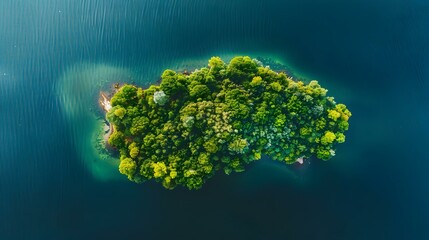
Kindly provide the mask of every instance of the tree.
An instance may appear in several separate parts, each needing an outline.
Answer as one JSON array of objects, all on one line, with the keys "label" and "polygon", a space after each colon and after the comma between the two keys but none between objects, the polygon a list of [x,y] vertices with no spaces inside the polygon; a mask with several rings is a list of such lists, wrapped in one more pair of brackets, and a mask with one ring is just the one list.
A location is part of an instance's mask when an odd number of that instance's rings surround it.
[{"label": "tree", "polygon": [[164,93],[164,91],[160,90],[162,91],[158,91],[154,93],[154,95],[153,99],[155,103],[161,106],[165,105],[166,104],[168,100],[168,96]]},{"label": "tree", "polygon": [[125,108],[120,107],[118,108],[113,111],[114,115],[118,117],[120,119],[121,119],[125,116],[126,112]]},{"label": "tree", "polygon": [[164,162],[155,162],[157,163],[152,163],[151,166],[153,169],[155,179],[156,178],[160,178],[167,174],[167,168]]},{"label": "tree", "polygon": [[228,149],[233,152],[238,153],[243,153],[247,150],[248,144],[247,140],[245,139],[238,138],[233,141],[228,145]]},{"label": "tree", "polygon": [[130,128],[130,133],[133,135],[137,135],[142,134],[144,130],[148,128],[150,126],[150,122],[148,117],[144,116],[140,116],[142,117],[137,117],[133,118],[131,127]]},{"label": "tree", "polygon": [[121,132],[117,130],[110,135],[110,136],[108,140],[109,145],[113,146],[119,149],[123,147],[125,144],[124,139],[125,135]]},{"label": "tree", "polygon": [[177,99],[175,98],[183,97],[183,94],[186,89],[176,72],[175,72],[171,70],[165,70],[161,77],[162,80],[160,86],[161,90],[168,96],[172,99]]},{"label": "tree", "polygon": [[119,90],[112,98],[111,101],[111,103],[113,107],[119,105],[125,107],[129,105],[135,104],[137,100],[137,88],[131,85],[123,85]]},{"label": "tree", "polygon": [[207,85],[199,84],[191,88],[189,93],[191,97],[192,97],[195,99],[201,98],[206,99],[210,96],[211,92]]},{"label": "tree", "polygon": [[128,148],[129,149],[129,153],[132,159],[133,157],[133,159],[136,158],[139,154],[139,149],[136,143],[134,142],[130,144]]},{"label": "tree", "polygon": [[333,143],[333,142],[336,138],[336,136],[333,132],[329,131],[326,131],[324,135],[321,139],[321,142],[323,145],[327,145]]},{"label": "tree", "polygon": [[208,65],[189,74],[183,74],[168,69],[163,72],[159,86],[153,85],[144,90],[131,85],[123,85],[111,99],[112,109],[107,113],[107,117],[114,129],[107,142],[119,151],[121,161],[118,170],[134,182],[141,182],[152,179],[162,184],[165,188],[170,189],[181,186],[191,189],[198,189],[217,171],[222,171],[227,174],[244,171],[246,165],[266,154],[273,159],[292,165],[298,158],[308,158],[314,156],[323,160],[328,160],[334,156],[336,144],[345,142],[345,132],[348,128],[351,114],[344,104],[337,104],[332,97],[326,96],[327,90],[322,88],[317,81],[311,81],[308,85],[301,81],[294,81],[283,73],[277,73],[261,63],[248,57],[235,57],[227,64],[218,57],[214,57],[209,60]]},{"label": "tree", "polygon": [[130,180],[132,180],[133,177],[137,168],[137,166],[135,162],[130,158],[125,158],[120,161],[119,170],[121,174],[127,175]]},{"label": "tree", "polygon": [[221,58],[217,57],[212,57],[209,61],[208,65],[210,69],[210,74],[214,76],[214,77],[218,79],[222,76],[226,69],[226,65],[222,60]]},{"label": "tree", "polygon": [[246,57],[236,57],[231,60],[228,66],[227,70],[229,78],[234,82],[238,84],[242,84],[247,81],[250,81],[255,75],[258,71],[258,66],[250,57],[244,56]]}]

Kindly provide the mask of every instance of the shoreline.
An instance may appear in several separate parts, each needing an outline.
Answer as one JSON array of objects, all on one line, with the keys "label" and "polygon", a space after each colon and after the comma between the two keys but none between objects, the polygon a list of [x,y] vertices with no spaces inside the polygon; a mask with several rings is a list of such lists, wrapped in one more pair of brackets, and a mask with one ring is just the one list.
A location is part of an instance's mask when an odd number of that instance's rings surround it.
[{"label": "shoreline", "polygon": [[[108,94],[102,91],[100,91],[100,96],[99,105],[105,113],[103,118],[104,120],[104,124],[103,128],[104,132],[103,138],[104,140],[104,144],[106,148],[106,150],[114,150],[114,148],[113,147],[109,145],[108,140],[110,136],[114,133],[114,128],[113,124],[108,121],[106,116],[108,112],[112,107],[110,102],[110,98],[108,98]],[[115,83],[114,87],[116,88],[117,85]]]},{"label": "shoreline", "polygon": [[[112,108],[112,106],[110,100],[111,96],[115,93],[111,94],[107,93],[103,91],[100,91],[100,94],[99,105],[102,109],[104,113],[105,113],[103,118],[104,120],[104,125],[103,127],[104,133],[103,137],[104,143],[106,150],[110,151],[114,151],[117,149],[113,147],[108,143],[108,140],[115,130],[113,124],[109,122],[107,118],[107,114]],[[114,85],[113,83],[112,88],[111,87],[112,92],[116,92],[121,88],[123,84],[115,83]],[[301,157],[296,159],[293,163],[301,165],[305,164],[304,163],[305,157]],[[183,70],[182,73],[187,75],[190,74],[187,70]],[[133,84],[130,84],[136,87],[138,87]],[[291,80],[296,81],[293,78]]]}]

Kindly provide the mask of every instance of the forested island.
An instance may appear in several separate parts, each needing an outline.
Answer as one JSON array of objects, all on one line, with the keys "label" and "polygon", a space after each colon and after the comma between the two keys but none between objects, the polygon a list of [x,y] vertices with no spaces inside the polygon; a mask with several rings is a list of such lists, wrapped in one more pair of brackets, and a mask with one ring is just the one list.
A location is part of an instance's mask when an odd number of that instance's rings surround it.
[{"label": "forested island", "polygon": [[323,88],[315,80],[305,84],[301,81],[295,81],[284,73],[275,72],[257,60],[246,57],[234,57],[228,65],[218,57],[211,57],[207,66],[189,73],[183,73],[167,70],[163,71],[160,84],[144,89],[131,85],[122,85],[107,103],[107,118],[114,130],[108,139],[108,144],[119,151],[120,157],[119,171],[133,181],[138,183],[153,179],[161,183],[166,189],[172,189],[179,185],[192,189],[198,189],[219,170],[227,174],[244,171],[247,164],[260,159],[263,154],[275,160],[290,164],[314,157],[327,161],[334,156],[336,144],[345,142],[344,132],[349,128],[348,120],[351,114],[344,104],[337,104],[332,97],[327,96],[327,90]]}]

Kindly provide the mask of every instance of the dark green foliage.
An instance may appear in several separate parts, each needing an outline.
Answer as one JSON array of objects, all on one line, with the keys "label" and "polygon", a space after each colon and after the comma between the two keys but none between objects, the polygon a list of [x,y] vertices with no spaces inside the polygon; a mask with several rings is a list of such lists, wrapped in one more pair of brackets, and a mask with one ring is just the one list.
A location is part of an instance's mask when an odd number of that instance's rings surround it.
[{"label": "dark green foliage", "polygon": [[315,80],[306,85],[302,82],[295,82],[285,74],[275,72],[248,57],[236,57],[227,65],[219,57],[214,57],[209,60],[208,67],[197,70],[189,75],[185,75],[169,70],[163,72],[160,86],[153,85],[145,90],[129,85],[124,86],[110,99],[113,107],[107,114],[107,118],[115,126],[115,132],[109,137],[109,144],[119,149],[121,156],[120,172],[128,176],[130,180],[137,182],[152,179],[162,183],[165,188],[172,189],[179,185],[192,189],[199,189],[217,170],[221,170],[227,174],[244,171],[246,164],[259,159],[263,153],[274,159],[290,164],[301,158],[317,157],[326,161],[335,155],[335,145],[345,141],[344,132],[349,128],[348,121],[351,114],[344,104],[335,104],[332,97],[326,97],[327,90],[322,88]]},{"label": "dark green foliage", "polygon": [[190,97],[195,98],[193,99],[203,98],[207,98],[210,96],[211,92],[209,88],[205,85],[201,84],[199,84],[192,87],[189,92]]},{"label": "dark green foliage", "polygon": [[111,102],[112,106],[116,106],[119,105],[123,107],[126,107],[130,105],[134,105],[136,103],[137,99],[137,88],[134,87],[130,85],[126,85],[122,87],[120,92],[119,92],[112,97]]},{"label": "dark green foliage", "polygon": [[172,99],[175,99],[181,97],[181,95],[185,94],[184,91],[186,91],[185,83],[186,79],[184,77],[179,75],[175,72],[171,70],[165,70],[161,78],[162,80],[160,86],[161,90]]},{"label": "dark green foliage", "polygon": [[112,133],[108,140],[109,145],[120,149],[124,147],[125,145],[125,141],[124,143],[125,137],[125,135],[121,132],[117,130]]},{"label": "dark green foliage", "polygon": [[240,84],[241,84],[247,81],[251,81],[253,77],[258,71],[258,64],[249,57],[247,56],[245,57],[237,57],[233,58],[227,68],[228,77],[234,82]]}]

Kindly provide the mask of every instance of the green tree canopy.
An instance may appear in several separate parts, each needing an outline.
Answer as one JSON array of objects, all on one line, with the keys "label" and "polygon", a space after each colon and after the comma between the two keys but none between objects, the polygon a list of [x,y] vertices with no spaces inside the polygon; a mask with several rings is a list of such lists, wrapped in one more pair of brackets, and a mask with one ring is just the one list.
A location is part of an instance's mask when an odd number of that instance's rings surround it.
[{"label": "green tree canopy", "polygon": [[345,141],[345,132],[348,128],[351,113],[344,104],[337,104],[332,97],[326,96],[327,91],[315,81],[307,83],[293,80],[283,73],[277,73],[257,60],[249,57],[234,57],[228,65],[218,57],[213,57],[208,61],[208,66],[194,71],[189,75],[167,70],[162,74],[160,86],[153,85],[144,90],[131,85],[124,85],[115,93],[111,100],[113,108],[107,113],[107,118],[116,129],[107,142],[119,150],[121,162],[118,170],[132,181],[139,182],[152,179],[159,182],[167,189],[172,189],[179,185],[191,189],[198,189],[217,171],[222,171],[227,174],[244,171],[246,165],[261,158],[262,153],[290,165],[299,159],[314,157],[327,161],[334,156],[337,144]]}]

